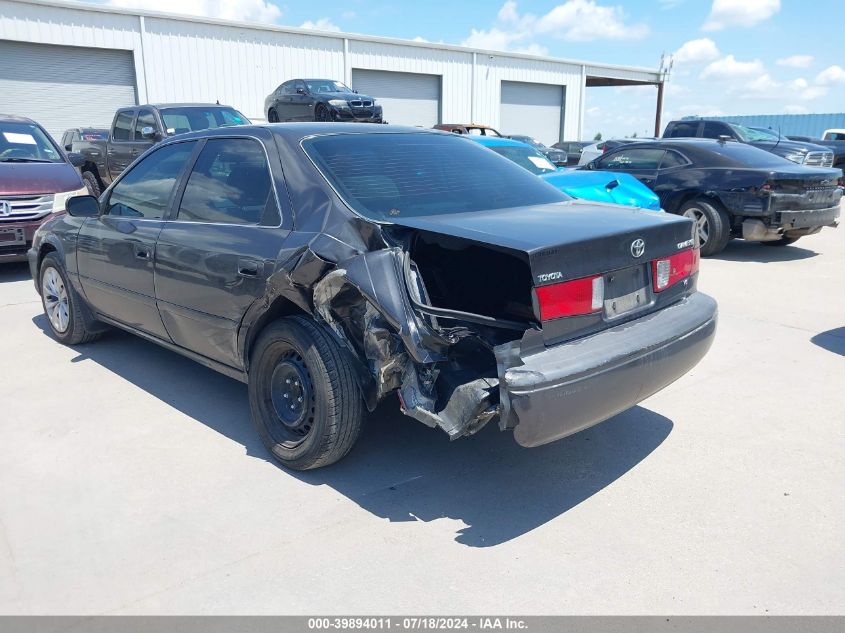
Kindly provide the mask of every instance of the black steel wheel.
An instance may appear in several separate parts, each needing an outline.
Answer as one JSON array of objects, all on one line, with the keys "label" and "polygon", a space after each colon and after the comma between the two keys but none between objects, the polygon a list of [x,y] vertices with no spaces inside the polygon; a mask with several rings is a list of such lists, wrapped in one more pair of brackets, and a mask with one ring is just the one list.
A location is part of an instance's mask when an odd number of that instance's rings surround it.
[{"label": "black steel wheel", "polygon": [[250,406],[252,417],[262,441],[277,461],[289,468],[303,470],[329,465],[347,454],[359,436],[363,419],[363,400],[347,357],[332,335],[312,319],[304,316],[285,318],[270,324],[260,335],[252,352],[248,376]]}]

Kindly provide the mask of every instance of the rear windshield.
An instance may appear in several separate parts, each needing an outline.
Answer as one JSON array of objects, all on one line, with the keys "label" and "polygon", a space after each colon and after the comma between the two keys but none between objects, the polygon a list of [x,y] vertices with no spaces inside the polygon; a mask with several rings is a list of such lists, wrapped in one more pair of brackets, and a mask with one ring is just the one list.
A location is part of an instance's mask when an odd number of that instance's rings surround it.
[{"label": "rear windshield", "polygon": [[44,162],[55,163],[64,162],[64,159],[56,146],[48,136],[38,125],[27,123],[0,122],[0,162]]},{"label": "rear windshield", "polygon": [[401,133],[393,134],[379,133],[322,136],[305,141],[303,146],[322,174],[350,207],[364,217],[378,221],[389,221],[393,218],[478,211],[558,202],[571,199],[557,189],[506,159],[468,139],[455,135]]},{"label": "rear windshield", "polygon": [[708,144],[707,148],[713,152],[738,165],[743,166],[769,167],[773,168],[784,167],[785,162],[794,167],[795,163],[765,150],[743,143],[732,141]]},{"label": "rear windshield", "polygon": [[161,111],[167,134],[172,135],[208,129],[249,124],[251,122],[243,115],[231,107],[197,107],[193,106],[181,108],[168,108]]}]

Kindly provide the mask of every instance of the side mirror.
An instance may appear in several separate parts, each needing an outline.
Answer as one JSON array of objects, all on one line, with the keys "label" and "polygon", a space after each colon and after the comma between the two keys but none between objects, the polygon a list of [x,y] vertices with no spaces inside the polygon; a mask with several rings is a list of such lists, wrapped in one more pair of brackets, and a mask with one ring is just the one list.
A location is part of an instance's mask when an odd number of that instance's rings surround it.
[{"label": "side mirror", "polygon": [[144,126],[141,130],[141,136],[146,140],[151,140],[156,141],[161,140],[161,134],[155,130],[152,126]]},{"label": "side mirror", "polygon": [[73,167],[82,167],[86,161],[85,156],[79,153],[70,152],[68,155],[68,159],[70,163]]},{"label": "side mirror", "polygon": [[98,201],[94,196],[88,195],[70,197],[66,203],[66,210],[69,215],[75,217],[97,217],[99,214],[99,205]]},{"label": "side mirror", "polygon": [[302,88],[297,88],[296,91],[297,94],[301,94],[303,95],[305,94],[305,90]]},{"label": "side mirror", "polygon": [[65,151],[70,152],[72,149],[72,144],[70,143],[66,144],[64,146]]}]

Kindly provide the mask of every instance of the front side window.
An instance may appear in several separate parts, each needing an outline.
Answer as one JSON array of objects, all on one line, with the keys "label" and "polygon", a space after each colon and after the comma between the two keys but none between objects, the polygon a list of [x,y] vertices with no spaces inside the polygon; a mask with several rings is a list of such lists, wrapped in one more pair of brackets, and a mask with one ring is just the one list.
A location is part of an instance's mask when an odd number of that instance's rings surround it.
[{"label": "front side window", "polygon": [[378,221],[392,221],[397,217],[407,217],[480,211],[559,202],[571,199],[567,195],[501,156],[462,136],[420,133],[380,133],[329,135],[306,140],[303,145],[320,172],[352,209],[364,217]]},{"label": "front side window", "polygon": [[126,173],[115,186],[110,196],[106,213],[111,216],[150,219],[162,219],[167,209],[173,189],[195,146],[195,142],[188,142],[169,145],[159,148],[147,156]]},{"label": "front side window", "polygon": [[702,137],[706,138],[717,139],[723,136],[731,136],[731,129],[726,125],[722,123],[708,121],[704,123],[702,134]]},{"label": "front side window", "polygon": [[209,139],[201,152],[188,180],[176,220],[196,222],[239,224],[259,224],[267,208],[269,214],[275,208],[276,204],[265,154],[259,142],[248,139]]},{"label": "front side window", "polygon": [[0,126],[0,163],[17,162],[64,162],[62,156],[53,142],[39,126],[33,123],[2,122]]},{"label": "front side window", "polygon": [[145,141],[150,139],[144,138],[142,131],[144,127],[151,127],[154,131],[156,127],[156,121],[153,112],[149,110],[141,110],[138,114],[135,125],[134,132],[134,141]]},{"label": "front side window", "polygon": [[535,150],[528,147],[508,146],[490,147],[495,152],[507,158],[530,172],[538,175],[555,172],[558,169],[550,162],[546,156]]},{"label": "front side window", "polygon": [[117,115],[114,125],[113,134],[113,140],[118,141],[130,141],[132,137],[132,124],[134,116],[134,112],[128,111],[130,112],[122,112]]},{"label": "front side window", "polygon": [[664,149],[632,149],[628,150],[621,150],[613,154],[603,157],[597,161],[599,169],[613,169],[625,171],[630,170],[656,170],[659,166],[664,153]]}]

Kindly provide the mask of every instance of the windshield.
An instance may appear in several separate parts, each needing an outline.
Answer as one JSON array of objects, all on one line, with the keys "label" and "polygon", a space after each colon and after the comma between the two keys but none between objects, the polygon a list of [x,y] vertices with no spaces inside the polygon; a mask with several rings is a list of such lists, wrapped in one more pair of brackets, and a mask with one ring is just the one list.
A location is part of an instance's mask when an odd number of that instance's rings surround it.
[{"label": "windshield", "polygon": [[0,162],[35,162],[56,163],[65,162],[63,157],[56,146],[43,130],[38,125],[31,123],[14,123],[10,122],[4,123],[0,122]]},{"label": "windshield", "polygon": [[777,132],[756,128],[752,128],[740,125],[733,124],[732,126],[744,142],[771,141],[777,141],[779,138]]},{"label": "windshield", "polygon": [[506,146],[501,146],[497,147],[491,147],[492,150],[534,174],[540,175],[557,171],[557,168],[549,161],[547,157],[535,150],[528,147]]},{"label": "windshield", "polygon": [[168,135],[180,134],[195,131],[216,128],[249,124],[250,122],[245,116],[232,108],[223,106],[197,107],[193,106],[181,108],[168,108],[161,111],[162,118]]},{"label": "windshield", "polygon": [[378,221],[393,221],[397,218],[478,211],[559,202],[571,199],[562,192],[478,144],[458,135],[399,133],[329,135],[306,140],[303,146],[322,174],[350,207],[364,217]]},{"label": "windshield", "polygon": [[306,80],[305,82],[309,90],[312,94],[323,93],[343,92],[348,93],[352,92],[351,89],[341,82],[330,80]]}]

